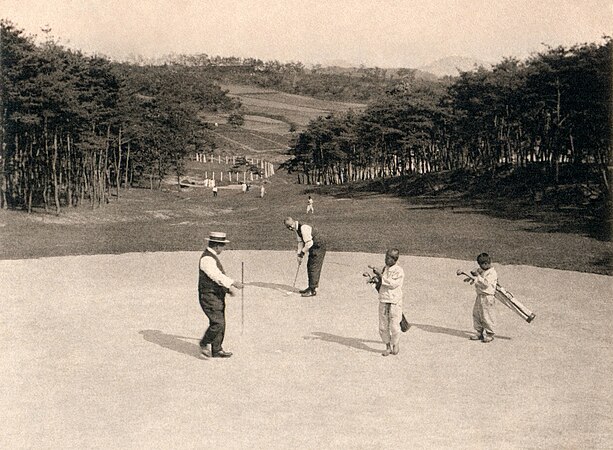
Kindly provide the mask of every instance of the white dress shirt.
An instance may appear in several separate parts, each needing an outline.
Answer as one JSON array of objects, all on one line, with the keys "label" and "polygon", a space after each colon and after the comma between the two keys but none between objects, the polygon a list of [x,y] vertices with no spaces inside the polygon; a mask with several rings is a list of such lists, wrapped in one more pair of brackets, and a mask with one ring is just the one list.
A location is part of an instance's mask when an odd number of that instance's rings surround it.
[{"label": "white dress shirt", "polygon": [[[298,253],[302,252],[307,253],[313,244],[312,233],[312,226],[304,224],[299,225],[297,220],[294,225],[298,243]],[[298,226],[300,225],[300,230],[302,234],[302,240],[297,230]]]},{"label": "white dress shirt", "polygon": [[[212,257],[208,255],[204,255],[200,260],[199,268],[212,280],[216,283],[220,285],[229,289],[235,281],[227,276],[218,268],[216,260]],[[207,246],[208,251],[215,255],[219,254],[214,250]]]}]

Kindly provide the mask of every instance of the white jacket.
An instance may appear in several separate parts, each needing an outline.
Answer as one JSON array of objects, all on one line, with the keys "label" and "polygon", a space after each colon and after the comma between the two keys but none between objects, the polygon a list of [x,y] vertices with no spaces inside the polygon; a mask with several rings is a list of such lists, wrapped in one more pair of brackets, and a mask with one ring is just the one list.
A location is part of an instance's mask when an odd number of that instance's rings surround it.
[{"label": "white jacket", "polygon": [[382,274],[381,287],[379,291],[379,300],[381,303],[402,304],[403,296],[402,290],[404,279],[404,271],[397,263],[390,267],[384,267]]}]

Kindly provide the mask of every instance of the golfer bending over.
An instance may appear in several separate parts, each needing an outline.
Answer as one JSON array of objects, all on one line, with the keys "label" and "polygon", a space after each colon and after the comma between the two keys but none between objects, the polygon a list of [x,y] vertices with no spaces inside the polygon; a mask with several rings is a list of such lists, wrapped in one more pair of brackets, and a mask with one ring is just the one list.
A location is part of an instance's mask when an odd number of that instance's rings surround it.
[{"label": "golfer bending over", "polygon": [[230,241],[226,239],[226,233],[220,232],[211,232],[208,241],[208,246],[201,256],[199,264],[199,281],[198,288],[200,305],[209,320],[209,326],[200,342],[201,358],[215,357],[224,358],[232,356],[231,352],[224,351],[222,347],[225,333],[225,297],[228,292],[232,295],[231,287],[243,289],[243,284],[230,278],[226,275],[218,256]]},{"label": "golfer bending over", "polygon": [[325,242],[316,229],[309,225],[300,223],[288,216],[284,221],[285,226],[289,229],[295,231],[297,237],[298,247],[297,252],[298,264],[301,264],[304,256],[308,252],[309,255],[307,264],[308,286],[306,289],[300,291],[303,297],[309,297],[317,295],[317,290],[326,250]]}]

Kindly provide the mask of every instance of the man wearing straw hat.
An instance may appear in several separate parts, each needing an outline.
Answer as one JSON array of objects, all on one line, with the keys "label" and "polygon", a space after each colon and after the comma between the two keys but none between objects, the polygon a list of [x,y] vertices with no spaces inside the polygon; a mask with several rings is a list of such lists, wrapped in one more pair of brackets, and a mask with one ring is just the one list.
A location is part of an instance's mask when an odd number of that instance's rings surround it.
[{"label": "man wearing straw hat", "polygon": [[200,305],[209,320],[209,326],[200,342],[201,357],[206,359],[211,357],[226,358],[232,356],[231,352],[224,351],[222,347],[225,331],[225,297],[228,292],[232,295],[231,288],[243,289],[243,284],[239,281],[235,281],[226,275],[218,256],[229,242],[226,237],[226,233],[220,232],[211,232],[207,240],[209,244],[202,254],[199,263],[199,280],[198,289]]}]

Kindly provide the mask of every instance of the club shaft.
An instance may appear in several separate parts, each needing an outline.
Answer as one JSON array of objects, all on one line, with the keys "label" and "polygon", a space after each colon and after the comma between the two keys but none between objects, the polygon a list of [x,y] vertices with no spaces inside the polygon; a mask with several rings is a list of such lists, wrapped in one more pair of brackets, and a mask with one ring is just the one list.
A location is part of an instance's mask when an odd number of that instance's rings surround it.
[{"label": "club shaft", "polygon": [[[243,333],[244,327],[244,287],[243,285],[243,289],[241,289],[241,334]],[[241,283],[244,285],[244,262],[241,262]]]},{"label": "club shaft", "polygon": [[295,276],[294,281],[292,287],[295,288],[295,286],[297,279],[300,267],[300,264],[298,264],[298,265]]}]

